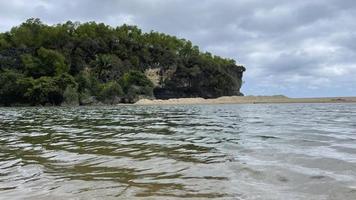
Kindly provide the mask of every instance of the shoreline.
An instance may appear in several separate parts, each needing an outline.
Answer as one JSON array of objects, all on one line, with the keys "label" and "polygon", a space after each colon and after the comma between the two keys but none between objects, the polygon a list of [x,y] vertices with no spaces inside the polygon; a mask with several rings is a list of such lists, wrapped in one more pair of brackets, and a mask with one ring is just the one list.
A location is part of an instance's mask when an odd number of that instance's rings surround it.
[{"label": "shoreline", "polygon": [[328,97],[306,98],[291,98],[280,95],[275,96],[226,96],[213,99],[195,98],[182,98],[162,100],[157,99],[155,100],[146,99],[142,99],[132,105],[181,105],[204,104],[281,104],[286,103],[284,104],[295,103],[356,103],[356,97]]},{"label": "shoreline", "polygon": [[89,107],[112,106],[133,106],[156,105],[202,105],[235,104],[286,104],[309,103],[323,103],[327,104],[336,103],[349,103],[351,104],[356,103],[356,97],[332,97],[298,98],[291,98],[281,95],[277,95],[273,96],[225,96],[217,98],[211,99],[205,99],[200,97],[192,98],[176,98],[164,100],[160,99],[141,99],[135,103],[127,103],[109,104],[105,104],[101,103],[89,105],[54,105],[34,106],[23,104],[16,105],[10,106],[0,106],[5,108],[8,107]]}]

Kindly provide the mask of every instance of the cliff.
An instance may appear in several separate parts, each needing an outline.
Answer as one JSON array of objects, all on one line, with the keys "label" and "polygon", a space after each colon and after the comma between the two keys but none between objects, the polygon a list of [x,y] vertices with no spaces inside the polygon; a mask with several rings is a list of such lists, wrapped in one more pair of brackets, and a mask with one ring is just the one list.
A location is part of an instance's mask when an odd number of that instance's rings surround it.
[{"label": "cliff", "polygon": [[161,69],[156,69],[159,75],[160,82],[156,86],[154,89],[154,96],[158,99],[185,98],[197,97],[210,98],[216,98],[222,96],[241,96],[242,94],[240,90],[242,83],[242,76],[244,71],[244,67],[240,66],[230,65],[232,66],[226,66],[223,70],[215,69],[213,71],[207,70],[203,70],[196,75],[190,76],[180,69],[170,70],[168,72]]},{"label": "cliff", "polygon": [[0,105],[29,105],[91,104],[101,102],[110,104],[135,102],[141,98],[154,98],[161,99],[191,97],[215,98],[220,96],[243,95],[240,91],[244,67],[236,64],[234,60],[213,55],[207,52],[201,52],[198,47],[187,40],[156,32],[143,33],[138,27],[125,25],[117,27],[111,27],[101,23],[90,22],[82,24],[75,22],[68,22],[51,26],[44,24],[38,19],[30,19],[20,25],[11,29],[11,31],[0,34]]}]

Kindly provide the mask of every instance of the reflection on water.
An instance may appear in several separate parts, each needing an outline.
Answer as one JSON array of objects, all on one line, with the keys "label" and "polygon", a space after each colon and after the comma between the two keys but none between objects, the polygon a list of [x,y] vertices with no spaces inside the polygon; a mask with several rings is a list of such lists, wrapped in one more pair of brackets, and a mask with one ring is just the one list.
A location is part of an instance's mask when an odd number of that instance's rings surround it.
[{"label": "reflection on water", "polygon": [[70,198],[85,199],[90,198],[118,199],[149,197],[153,199],[204,198],[229,199],[356,199],[356,104],[288,104],[284,105],[215,105],[193,106],[143,106],[48,108],[0,108],[0,199],[62,199]]}]

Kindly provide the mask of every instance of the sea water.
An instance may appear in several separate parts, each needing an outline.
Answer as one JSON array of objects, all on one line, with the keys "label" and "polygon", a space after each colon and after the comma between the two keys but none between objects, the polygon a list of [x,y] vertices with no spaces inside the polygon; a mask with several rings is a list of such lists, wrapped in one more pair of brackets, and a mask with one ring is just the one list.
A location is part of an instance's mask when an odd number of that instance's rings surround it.
[{"label": "sea water", "polygon": [[101,107],[52,107],[0,108],[0,199],[181,199],[290,199],[356,199],[356,104],[266,104],[262,105],[191,105],[169,106],[123,106]]}]

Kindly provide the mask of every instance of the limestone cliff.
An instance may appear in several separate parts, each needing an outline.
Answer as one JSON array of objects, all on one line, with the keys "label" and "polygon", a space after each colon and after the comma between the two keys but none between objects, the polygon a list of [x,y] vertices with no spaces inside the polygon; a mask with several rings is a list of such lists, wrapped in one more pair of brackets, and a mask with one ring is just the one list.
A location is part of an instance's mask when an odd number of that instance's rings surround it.
[{"label": "limestone cliff", "polygon": [[159,99],[182,98],[194,97],[213,98],[224,96],[244,96],[240,91],[242,84],[243,73],[245,70],[244,66],[232,65],[222,69],[200,70],[192,75],[185,73],[180,67],[166,69],[162,68],[150,68],[145,71],[145,74],[150,81],[155,85],[154,94],[155,98]]}]

